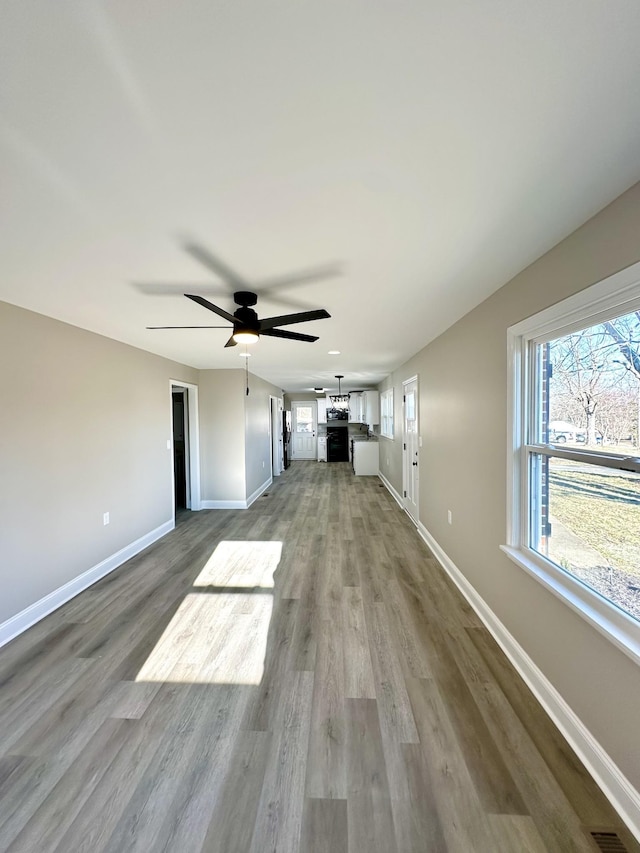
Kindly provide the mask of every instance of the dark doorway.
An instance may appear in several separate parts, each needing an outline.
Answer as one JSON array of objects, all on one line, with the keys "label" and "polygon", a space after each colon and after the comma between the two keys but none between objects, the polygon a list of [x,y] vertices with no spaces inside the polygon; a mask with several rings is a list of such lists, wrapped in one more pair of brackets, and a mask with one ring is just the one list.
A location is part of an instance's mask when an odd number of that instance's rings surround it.
[{"label": "dark doorway", "polygon": [[186,445],[187,425],[186,420],[187,416],[186,399],[187,390],[183,389],[178,390],[174,389],[172,393],[173,435],[174,490],[175,506],[176,512],[187,508],[187,449]]}]

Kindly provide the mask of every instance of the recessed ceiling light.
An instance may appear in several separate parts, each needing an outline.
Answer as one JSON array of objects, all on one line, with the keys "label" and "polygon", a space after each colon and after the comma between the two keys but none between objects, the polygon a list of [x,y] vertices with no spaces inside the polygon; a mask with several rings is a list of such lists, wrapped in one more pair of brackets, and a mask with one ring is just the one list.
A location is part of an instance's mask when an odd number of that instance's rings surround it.
[{"label": "recessed ceiling light", "polygon": [[340,353],[340,351],[336,350],[335,350],[328,351],[328,354],[333,355],[339,355]]}]

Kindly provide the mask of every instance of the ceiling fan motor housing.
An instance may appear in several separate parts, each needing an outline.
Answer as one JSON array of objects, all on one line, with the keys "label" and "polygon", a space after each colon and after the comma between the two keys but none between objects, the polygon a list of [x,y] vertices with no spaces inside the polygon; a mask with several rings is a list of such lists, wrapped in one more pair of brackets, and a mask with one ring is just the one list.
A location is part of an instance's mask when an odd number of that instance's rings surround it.
[{"label": "ceiling fan motor housing", "polygon": [[242,306],[235,311],[233,316],[237,319],[237,324],[234,323],[234,326],[252,330],[257,333],[260,329],[260,325],[257,313],[251,308],[244,306]]}]

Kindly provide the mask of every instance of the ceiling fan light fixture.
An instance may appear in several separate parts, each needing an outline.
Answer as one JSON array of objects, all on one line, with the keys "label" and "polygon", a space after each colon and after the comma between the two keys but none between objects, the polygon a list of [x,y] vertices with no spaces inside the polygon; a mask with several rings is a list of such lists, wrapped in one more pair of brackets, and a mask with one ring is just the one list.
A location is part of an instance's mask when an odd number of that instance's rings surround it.
[{"label": "ceiling fan light fixture", "polygon": [[253,344],[260,338],[256,331],[249,329],[239,329],[234,332],[232,336],[236,343],[245,344]]}]

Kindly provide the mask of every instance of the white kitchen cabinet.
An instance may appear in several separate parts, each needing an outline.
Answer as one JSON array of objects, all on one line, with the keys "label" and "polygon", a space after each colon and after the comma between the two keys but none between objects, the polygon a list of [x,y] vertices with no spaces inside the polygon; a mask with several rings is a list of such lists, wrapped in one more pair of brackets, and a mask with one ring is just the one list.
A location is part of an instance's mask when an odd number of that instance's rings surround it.
[{"label": "white kitchen cabinet", "polygon": [[317,424],[327,424],[327,402],[326,398],[317,398]]},{"label": "white kitchen cabinet", "polygon": [[362,392],[355,392],[350,394],[349,399],[349,422],[354,423],[364,423],[363,400],[363,396]]},{"label": "white kitchen cabinet", "polygon": [[362,422],[368,424],[369,426],[378,425],[380,421],[379,392],[374,390],[369,390],[362,393],[362,401],[363,417]]},{"label": "white kitchen cabinet", "polygon": [[379,445],[377,441],[355,441],[353,444],[353,470],[356,475],[377,475],[379,472]]},{"label": "white kitchen cabinet", "polygon": [[327,462],[327,440],[326,436],[318,436],[317,443],[317,458],[318,462]]}]

